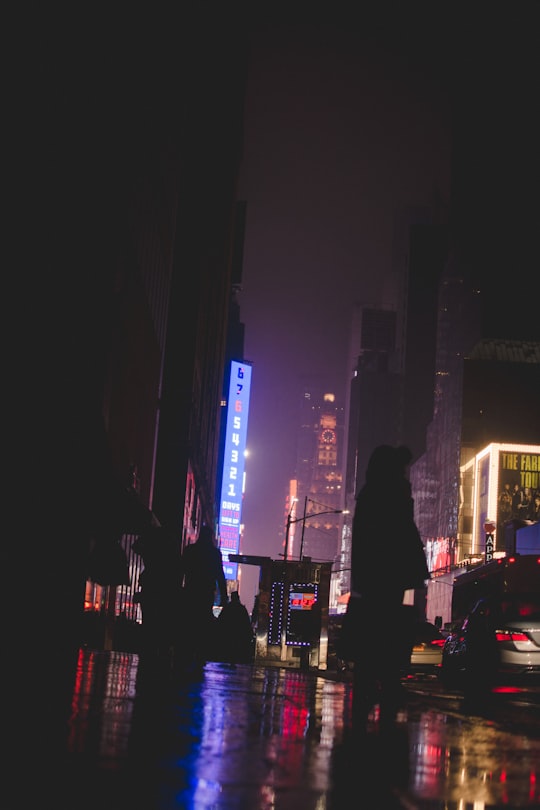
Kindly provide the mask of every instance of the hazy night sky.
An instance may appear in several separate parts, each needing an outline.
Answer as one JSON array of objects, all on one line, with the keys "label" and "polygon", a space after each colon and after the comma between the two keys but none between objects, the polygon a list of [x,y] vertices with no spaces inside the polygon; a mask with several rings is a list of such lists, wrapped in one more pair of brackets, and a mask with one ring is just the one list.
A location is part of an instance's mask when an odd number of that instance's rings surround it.
[{"label": "hazy night sky", "polygon": [[[215,71],[215,61],[207,57],[216,36],[235,60],[234,37],[249,22],[251,50],[245,108],[244,146],[237,198],[247,202],[242,291],[238,298],[245,329],[245,359],[253,363],[244,509],[244,553],[277,557],[281,550],[286,492],[293,465],[301,376],[319,374],[344,397],[348,341],[353,304],[396,305],[397,280],[391,273],[394,217],[407,208],[427,207],[436,197],[444,209],[454,195],[454,133],[457,123],[483,161],[466,165],[460,176],[472,190],[459,217],[468,223],[491,282],[498,275],[520,302],[503,316],[519,316],[527,308],[523,323],[537,324],[540,210],[538,41],[540,2],[486,3],[381,2],[371,8],[356,4],[336,24],[310,4],[307,12],[293,3],[254,11],[253,4],[221,4],[218,15],[200,5],[151,14],[144,8],[107,16],[89,15],[83,20],[47,13],[20,24],[14,59],[18,81],[11,82],[18,103],[11,118],[22,155],[13,163],[21,196],[29,195],[55,257],[43,264],[43,237],[31,232],[39,275],[58,316],[43,308],[46,325],[61,323],[62,338],[78,325],[51,284],[58,275],[58,289],[73,291],[73,256],[85,268],[102,267],[110,233],[121,233],[117,218],[128,191],[159,163],[152,149],[165,149],[183,125],[182,92],[197,94],[197,75]],[[254,25],[245,13],[288,22]],[[516,212],[511,235],[500,241],[507,229],[509,212]],[[251,610],[253,594],[242,587],[242,599]],[[457,122],[453,108],[457,98],[461,112]],[[334,21],[340,9],[336,3],[331,8]]]},{"label": "hazy night sky", "polygon": [[[450,205],[453,113],[449,76],[453,87],[461,86],[455,79],[470,70],[480,88],[484,87],[481,73],[491,62],[497,77],[505,73],[523,29],[522,21],[497,19],[497,36],[514,27],[513,47],[499,50],[499,43],[478,20],[474,31],[439,11],[424,19],[420,12],[424,5],[412,3],[402,18],[392,12],[387,20],[375,16],[344,25],[261,26],[253,35],[246,104],[244,156],[238,198],[248,201],[243,284],[239,299],[245,331],[245,358],[253,363],[246,488],[243,516],[245,527],[243,553],[279,557],[284,527],[284,500],[293,462],[300,376],[319,373],[340,396],[345,394],[346,362],[353,303],[396,305],[396,280],[391,273],[394,216],[407,207],[427,207],[436,197],[445,209]],[[244,568],[243,600],[251,609],[253,581]],[[411,7],[419,12],[416,20],[408,16]],[[481,137],[481,128],[470,136]]]}]

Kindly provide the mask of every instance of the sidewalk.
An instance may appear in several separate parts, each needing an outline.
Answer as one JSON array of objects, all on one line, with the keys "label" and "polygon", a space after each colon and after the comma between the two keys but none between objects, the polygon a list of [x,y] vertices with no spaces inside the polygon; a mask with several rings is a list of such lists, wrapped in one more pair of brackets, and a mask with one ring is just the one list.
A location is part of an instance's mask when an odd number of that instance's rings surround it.
[{"label": "sidewalk", "polygon": [[[440,711],[422,708],[414,693],[395,726],[383,731],[374,712],[364,733],[354,733],[351,724],[351,684],[332,673],[307,672],[276,666],[238,665],[211,662],[174,673],[147,665],[136,653],[80,651],[71,711],[67,753],[54,778],[54,795],[43,794],[43,805],[60,810],[233,810],[337,810],[360,807],[388,810],[399,808],[429,810],[479,806],[533,806],[529,775],[540,760],[540,740],[537,747],[506,741],[482,726],[480,738],[473,718],[468,729],[462,719],[449,721]],[[15,807],[34,808],[35,804],[24,804],[24,794]]]}]

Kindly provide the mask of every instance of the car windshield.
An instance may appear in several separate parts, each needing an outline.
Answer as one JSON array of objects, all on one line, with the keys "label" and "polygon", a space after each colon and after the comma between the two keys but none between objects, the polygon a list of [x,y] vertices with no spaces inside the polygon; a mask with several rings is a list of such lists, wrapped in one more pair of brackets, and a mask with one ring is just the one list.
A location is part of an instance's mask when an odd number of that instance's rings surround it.
[{"label": "car windshield", "polygon": [[518,621],[522,619],[533,620],[540,620],[540,594],[534,594],[516,595],[512,597],[505,598],[501,604],[502,613],[505,619],[511,621]]}]

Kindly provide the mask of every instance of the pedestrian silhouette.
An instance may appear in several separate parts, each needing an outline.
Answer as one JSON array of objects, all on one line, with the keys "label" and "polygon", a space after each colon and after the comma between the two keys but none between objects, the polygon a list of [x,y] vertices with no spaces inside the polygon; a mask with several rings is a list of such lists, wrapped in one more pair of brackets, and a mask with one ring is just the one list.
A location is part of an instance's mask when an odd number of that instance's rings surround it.
[{"label": "pedestrian silhouette", "polygon": [[241,601],[237,591],[233,591],[228,604],[223,607],[218,617],[216,631],[216,655],[218,660],[233,663],[249,663],[253,660],[254,650],[254,635],[248,610]]},{"label": "pedestrian silhouette", "polygon": [[181,615],[181,581],[180,552],[174,536],[162,526],[149,529],[134,543],[133,548],[143,559],[144,567],[139,577],[140,592],[139,597],[142,612],[143,652],[153,657],[158,657],[171,665],[175,654],[176,641]]},{"label": "pedestrian silhouette", "polygon": [[357,608],[360,624],[356,632],[370,641],[359,646],[361,652],[354,662],[353,685],[353,723],[363,723],[372,707],[378,702],[381,720],[393,720],[402,700],[401,668],[412,648],[412,621],[408,618],[412,612],[403,606],[404,590],[425,587],[429,575],[423,546],[414,518],[414,505],[406,470],[413,455],[408,448],[382,445],[375,448],[368,462],[365,483],[358,493],[352,527],[351,598]]},{"label": "pedestrian silhouette", "polygon": [[250,619],[251,619],[251,624],[255,633],[258,624],[259,616],[260,595],[261,594],[257,593],[254,598],[254,602]]},{"label": "pedestrian silhouette", "polygon": [[197,541],[185,547],[181,559],[181,576],[183,583],[183,611],[184,617],[181,642],[189,658],[204,660],[212,655],[212,645],[214,640],[216,619],[213,612],[213,607],[216,601],[216,594],[219,594],[219,602],[223,608],[228,603],[227,587],[223,567],[222,554],[215,542],[213,533],[210,527],[203,525],[200,529]]}]

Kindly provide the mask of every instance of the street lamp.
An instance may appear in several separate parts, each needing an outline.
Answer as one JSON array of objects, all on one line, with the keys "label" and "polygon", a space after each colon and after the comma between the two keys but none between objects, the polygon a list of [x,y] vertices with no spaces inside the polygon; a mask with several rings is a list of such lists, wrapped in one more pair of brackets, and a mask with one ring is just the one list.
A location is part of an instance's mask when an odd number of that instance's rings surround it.
[{"label": "street lamp", "polygon": [[307,515],[307,502],[310,500],[314,503],[318,503],[310,499],[306,496],[304,504],[304,512],[302,517],[292,522],[302,521],[302,528],[299,559],[302,561],[303,557],[304,535],[306,522],[308,519],[328,514],[348,514],[350,510],[334,509],[329,509],[319,512]]},{"label": "street lamp", "polygon": [[290,526],[294,523],[298,522],[299,519],[292,519],[292,515],[294,508],[295,503],[299,500],[294,496],[291,501],[291,507],[287,517],[286,530],[284,555],[284,562],[287,562],[288,556],[288,548],[289,542]]},{"label": "street lamp", "polygon": [[[307,515],[307,501],[310,500],[306,495],[304,503],[304,511],[302,517],[293,517],[294,509],[294,505],[298,500],[298,498],[293,498],[290,510],[287,516],[284,556],[284,564],[288,561],[289,540],[290,536],[290,529],[292,525],[301,522],[302,524],[302,531],[300,551],[300,562],[303,558],[303,552],[304,530],[306,521],[310,518],[328,514],[346,514],[350,510],[334,509],[325,509],[319,512]],[[287,571],[288,565],[283,565],[283,575],[280,618],[281,624],[281,660],[285,662],[286,658],[287,630],[286,624],[288,608],[287,607],[289,581],[290,577]]]}]

